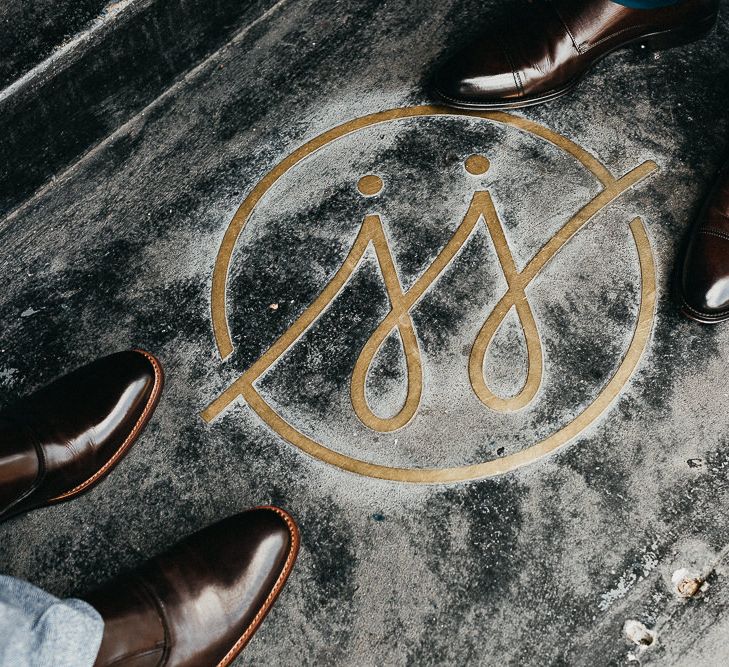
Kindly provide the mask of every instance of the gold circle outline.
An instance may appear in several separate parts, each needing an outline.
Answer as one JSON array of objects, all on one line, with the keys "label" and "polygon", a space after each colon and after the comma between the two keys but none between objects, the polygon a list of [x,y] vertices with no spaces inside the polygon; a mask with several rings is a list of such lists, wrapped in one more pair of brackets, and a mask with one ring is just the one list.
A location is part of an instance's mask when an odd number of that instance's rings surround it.
[{"label": "gold circle outline", "polygon": [[[476,464],[442,468],[403,468],[375,464],[343,454],[321,444],[297,430],[276,413],[262,397],[251,383],[242,383],[238,392],[266,424],[280,436],[312,457],[353,473],[390,481],[432,484],[472,481],[507,473],[551,454],[579,435],[606,411],[633,374],[645,350],[653,327],[656,293],[655,265],[648,235],[642,220],[638,217],[629,225],[639,257],[641,280],[641,299],[637,321],[629,347],[617,370],[592,402],[568,424],[545,439],[525,449],[505,457]],[[279,163],[261,179],[238,209],[225,232],[214,266],[211,299],[211,314],[216,344],[222,359],[227,359],[233,350],[227,319],[226,295],[227,279],[233,252],[239,236],[257,204],[280,177],[301,161],[335,140],[373,125],[401,119],[426,116],[476,117],[508,125],[541,138],[570,154],[595,176],[605,188],[571,222],[577,218],[604,194],[614,191],[601,208],[656,169],[655,163],[648,161],[622,179],[616,179],[599,160],[577,144],[553,131],[527,119],[501,112],[457,111],[445,107],[422,106],[392,109],[352,120],[323,133],[301,146]],[[203,412],[203,418],[210,421],[220,412],[215,406],[222,396]],[[639,171],[628,185],[622,186],[620,182]]]}]

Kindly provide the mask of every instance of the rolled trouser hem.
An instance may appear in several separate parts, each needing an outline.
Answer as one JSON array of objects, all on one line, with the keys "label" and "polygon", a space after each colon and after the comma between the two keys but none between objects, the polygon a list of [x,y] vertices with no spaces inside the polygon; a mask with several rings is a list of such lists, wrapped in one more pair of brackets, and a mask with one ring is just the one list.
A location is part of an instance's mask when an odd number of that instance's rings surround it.
[{"label": "rolled trouser hem", "polygon": [[104,623],[99,613],[85,601],[74,599],[60,599],[22,580],[0,574],[0,636],[3,640],[0,644],[0,667],[93,667],[103,637]]}]

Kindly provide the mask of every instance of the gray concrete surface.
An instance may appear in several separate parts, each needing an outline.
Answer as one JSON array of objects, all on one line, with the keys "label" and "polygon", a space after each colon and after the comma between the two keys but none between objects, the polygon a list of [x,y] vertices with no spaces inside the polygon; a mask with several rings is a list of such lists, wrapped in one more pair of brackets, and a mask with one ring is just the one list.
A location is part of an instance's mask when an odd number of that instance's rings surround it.
[{"label": "gray concrete surface", "polygon": [[255,24],[275,4],[273,0],[126,0],[109,3],[26,0],[11,6],[0,6],[0,213],[5,214],[27,199],[45,183],[74,162],[163,93],[190,68],[227,43],[231,35]]},{"label": "gray concrete surface", "polygon": [[95,16],[99,15],[106,5],[105,0],[53,0],[24,0],[20,2],[3,2],[0,6],[0,87],[5,87],[31,69],[64,43],[89,25]]},{"label": "gray concrete surface", "polygon": [[[628,226],[636,216],[643,218],[657,269],[657,304],[646,352],[609,409],[557,453],[501,476],[456,484],[415,485],[352,474],[304,453],[265,424],[250,407],[239,403],[208,425],[199,412],[264,354],[322,292],[347,255],[365,215],[380,214],[404,290],[415,284],[455,232],[476,189],[490,191],[519,269],[601,188],[581,164],[548,142],[498,122],[453,116],[403,120],[364,129],[311,155],[281,178],[260,202],[235,247],[228,281],[229,319],[235,352],[223,362],[215,345],[210,312],[213,266],[225,232],[238,206],[264,176],[295,149],[343,122],[383,110],[431,103],[427,85],[432,68],[491,8],[475,0],[413,3],[285,0],[251,29],[243,31],[10,214],[0,223],[0,251],[5,287],[0,303],[0,402],[11,400],[74,366],[113,350],[140,345],[159,355],[167,371],[168,385],[151,426],[115,472],[93,492],[71,503],[36,512],[0,526],[0,566],[60,595],[82,592],[200,527],[251,505],[274,502],[288,508],[300,522],[304,546],[290,583],[237,665],[492,665],[725,664],[729,658],[726,548],[728,544],[727,327],[705,328],[679,318],[671,289],[676,257],[726,146],[729,49],[726,7],[717,31],[697,45],[656,55],[637,48],[606,59],[569,98],[513,115],[545,126],[593,154],[617,178],[649,159],[660,169],[600,213],[558,253],[526,290],[544,346],[544,381],[532,404],[512,415],[493,412],[476,400],[466,372],[473,339],[506,287],[490,237],[480,225],[411,312],[423,359],[424,392],[417,415],[397,433],[377,433],[355,417],[350,397],[351,374],[360,351],[389,308],[380,270],[370,249],[342,292],[257,384],[260,394],[288,423],[332,450],[377,464],[410,468],[455,466],[497,460],[526,449],[558,430],[588,406],[618,368],[633,334],[641,297],[638,259]],[[378,415],[396,413],[405,393],[401,345],[394,336],[374,361],[366,394]],[[526,364],[520,330],[512,313],[496,339],[486,364],[492,388],[506,394],[517,388]],[[675,595],[670,577],[682,567],[702,573],[709,587],[700,598],[686,601]],[[658,636],[648,648],[631,644],[622,631],[627,620],[638,620]],[[375,172],[386,184],[380,196],[364,199],[355,188],[359,177]],[[487,156],[492,166],[482,178],[469,175],[462,165],[473,153]]]}]

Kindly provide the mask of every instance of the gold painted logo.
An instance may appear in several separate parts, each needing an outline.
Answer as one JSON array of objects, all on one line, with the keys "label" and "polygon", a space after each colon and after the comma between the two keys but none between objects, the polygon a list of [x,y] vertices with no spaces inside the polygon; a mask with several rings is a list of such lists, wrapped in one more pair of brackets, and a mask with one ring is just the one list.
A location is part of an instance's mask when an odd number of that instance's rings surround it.
[{"label": "gold painted logo", "polygon": [[[390,433],[406,427],[418,412],[423,390],[422,356],[411,312],[442,274],[479,224],[484,224],[493,243],[508,288],[487,317],[472,346],[467,369],[471,387],[485,409],[506,413],[521,410],[533,401],[542,383],[543,353],[539,329],[526,293],[527,287],[569,240],[602,210],[657,169],[655,162],[646,162],[617,179],[594,156],[565,137],[528,120],[500,112],[457,112],[446,108],[425,106],[384,111],[345,123],[313,139],[283,160],[256,185],[237,211],[226,232],[216,260],[212,289],[212,320],[217,347],[223,361],[234,351],[227,319],[226,288],[231,260],[238,238],[260,201],[278,180],[308,156],[342,138],[369,127],[408,118],[442,116],[465,116],[504,124],[540,138],[572,156],[600,182],[602,190],[567,221],[519,271],[489,191],[475,191],[462,223],[435,259],[408,289],[404,291],[381,219],[377,214],[367,215],[344,262],[319,295],[261,357],[201,413],[209,423],[240,398],[277,434],[313,457],[353,473],[395,481],[417,483],[444,483],[471,480],[502,474],[544,457],[577,437],[606,411],[631,377],[647,345],[653,323],[655,300],[655,268],[649,240],[643,221],[638,217],[629,224],[640,265],[640,306],[631,342],[618,367],[593,399],[578,415],[551,435],[518,452],[476,464],[444,468],[396,467],[376,464],[341,453],[307,435],[283,418],[262,396],[255,385],[324,312],[349,281],[368,248],[373,247],[384,281],[390,308],[360,352],[351,376],[350,393],[352,406],[359,420],[373,432]],[[490,389],[484,375],[484,358],[501,324],[512,309],[517,313],[526,343],[528,370],[523,387],[514,395],[502,398]],[[393,330],[400,334],[407,370],[407,389],[402,408],[393,416],[379,417],[369,405],[365,389],[368,372],[379,350]],[[376,196],[384,185],[378,176],[366,175],[357,184],[362,196]],[[488,158],[474,154],[465,163],[466,170],[476,176],[489,170]]]}]

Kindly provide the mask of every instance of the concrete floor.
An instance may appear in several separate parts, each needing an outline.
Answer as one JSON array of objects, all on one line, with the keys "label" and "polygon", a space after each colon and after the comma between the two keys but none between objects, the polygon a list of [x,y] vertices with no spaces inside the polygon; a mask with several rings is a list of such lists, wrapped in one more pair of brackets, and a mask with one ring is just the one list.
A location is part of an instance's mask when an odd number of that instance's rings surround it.
[{"label": "concrete floor", "polygon": [[[683,241],[724,153],[729,133],[729,18],[727,6],[713,35],[684,49],[654,54],[638,48],[609,57],[564,100],[505,116],[471,117],[432,108],[428,84],[433,67],[497,4],[473,0],[422,1],[281,0],[241,28],[143,108],[12,208],[0,222],[0,259],[6,288],[0,297],[0,402],[9,401],[75,366],[114,350],[141,345],[161,358],[169,381],[156,415],[144,435],[110,477],[86,497],[0,525],[1,569],[62,595],[82,592],[204,525],[255,504],[278,503],[292,512],[301,525],[303,544],[296,570],[274,609],[236,665],[606,665],[610,664],[717,665],[729,662],[727,363],[729,326],[703,327],[679,318],[670,283]],[[521,272],[572,217],[597,197],[596,214],[536,272],[525,292],[529,309],[508,312],[481,364],[473,343],[508,289],[495,250],[507,251]],[[533,372],[544,370],[531,401],[511,413],[489,398],[519,394],[529,368],[523,331],[529,334]],[[357,372],[399,290],[412,299],[393,331],[386,327],[365,379]],[[707,578],[708,588],[698,599],[680,600],[671,579],[683,567]],[[627,620],[638,620],[658,635],[650,646],[637,646],[623,635]],[[645,163],[644,171],[609,203],[599,193]],[[383,180],[379,194],[363,196],[357,186],[366,174]],[[200,414],[220,395],[221,414],[208,423]],[[379,239],[358,256],[362,228]],[[469,211],[486,216],[467,229]],[[357,121],[392,108],[408,111]],[[231,239],[229,265],[218,256]],[[478,170],[470,155],[488,158]]]}]

